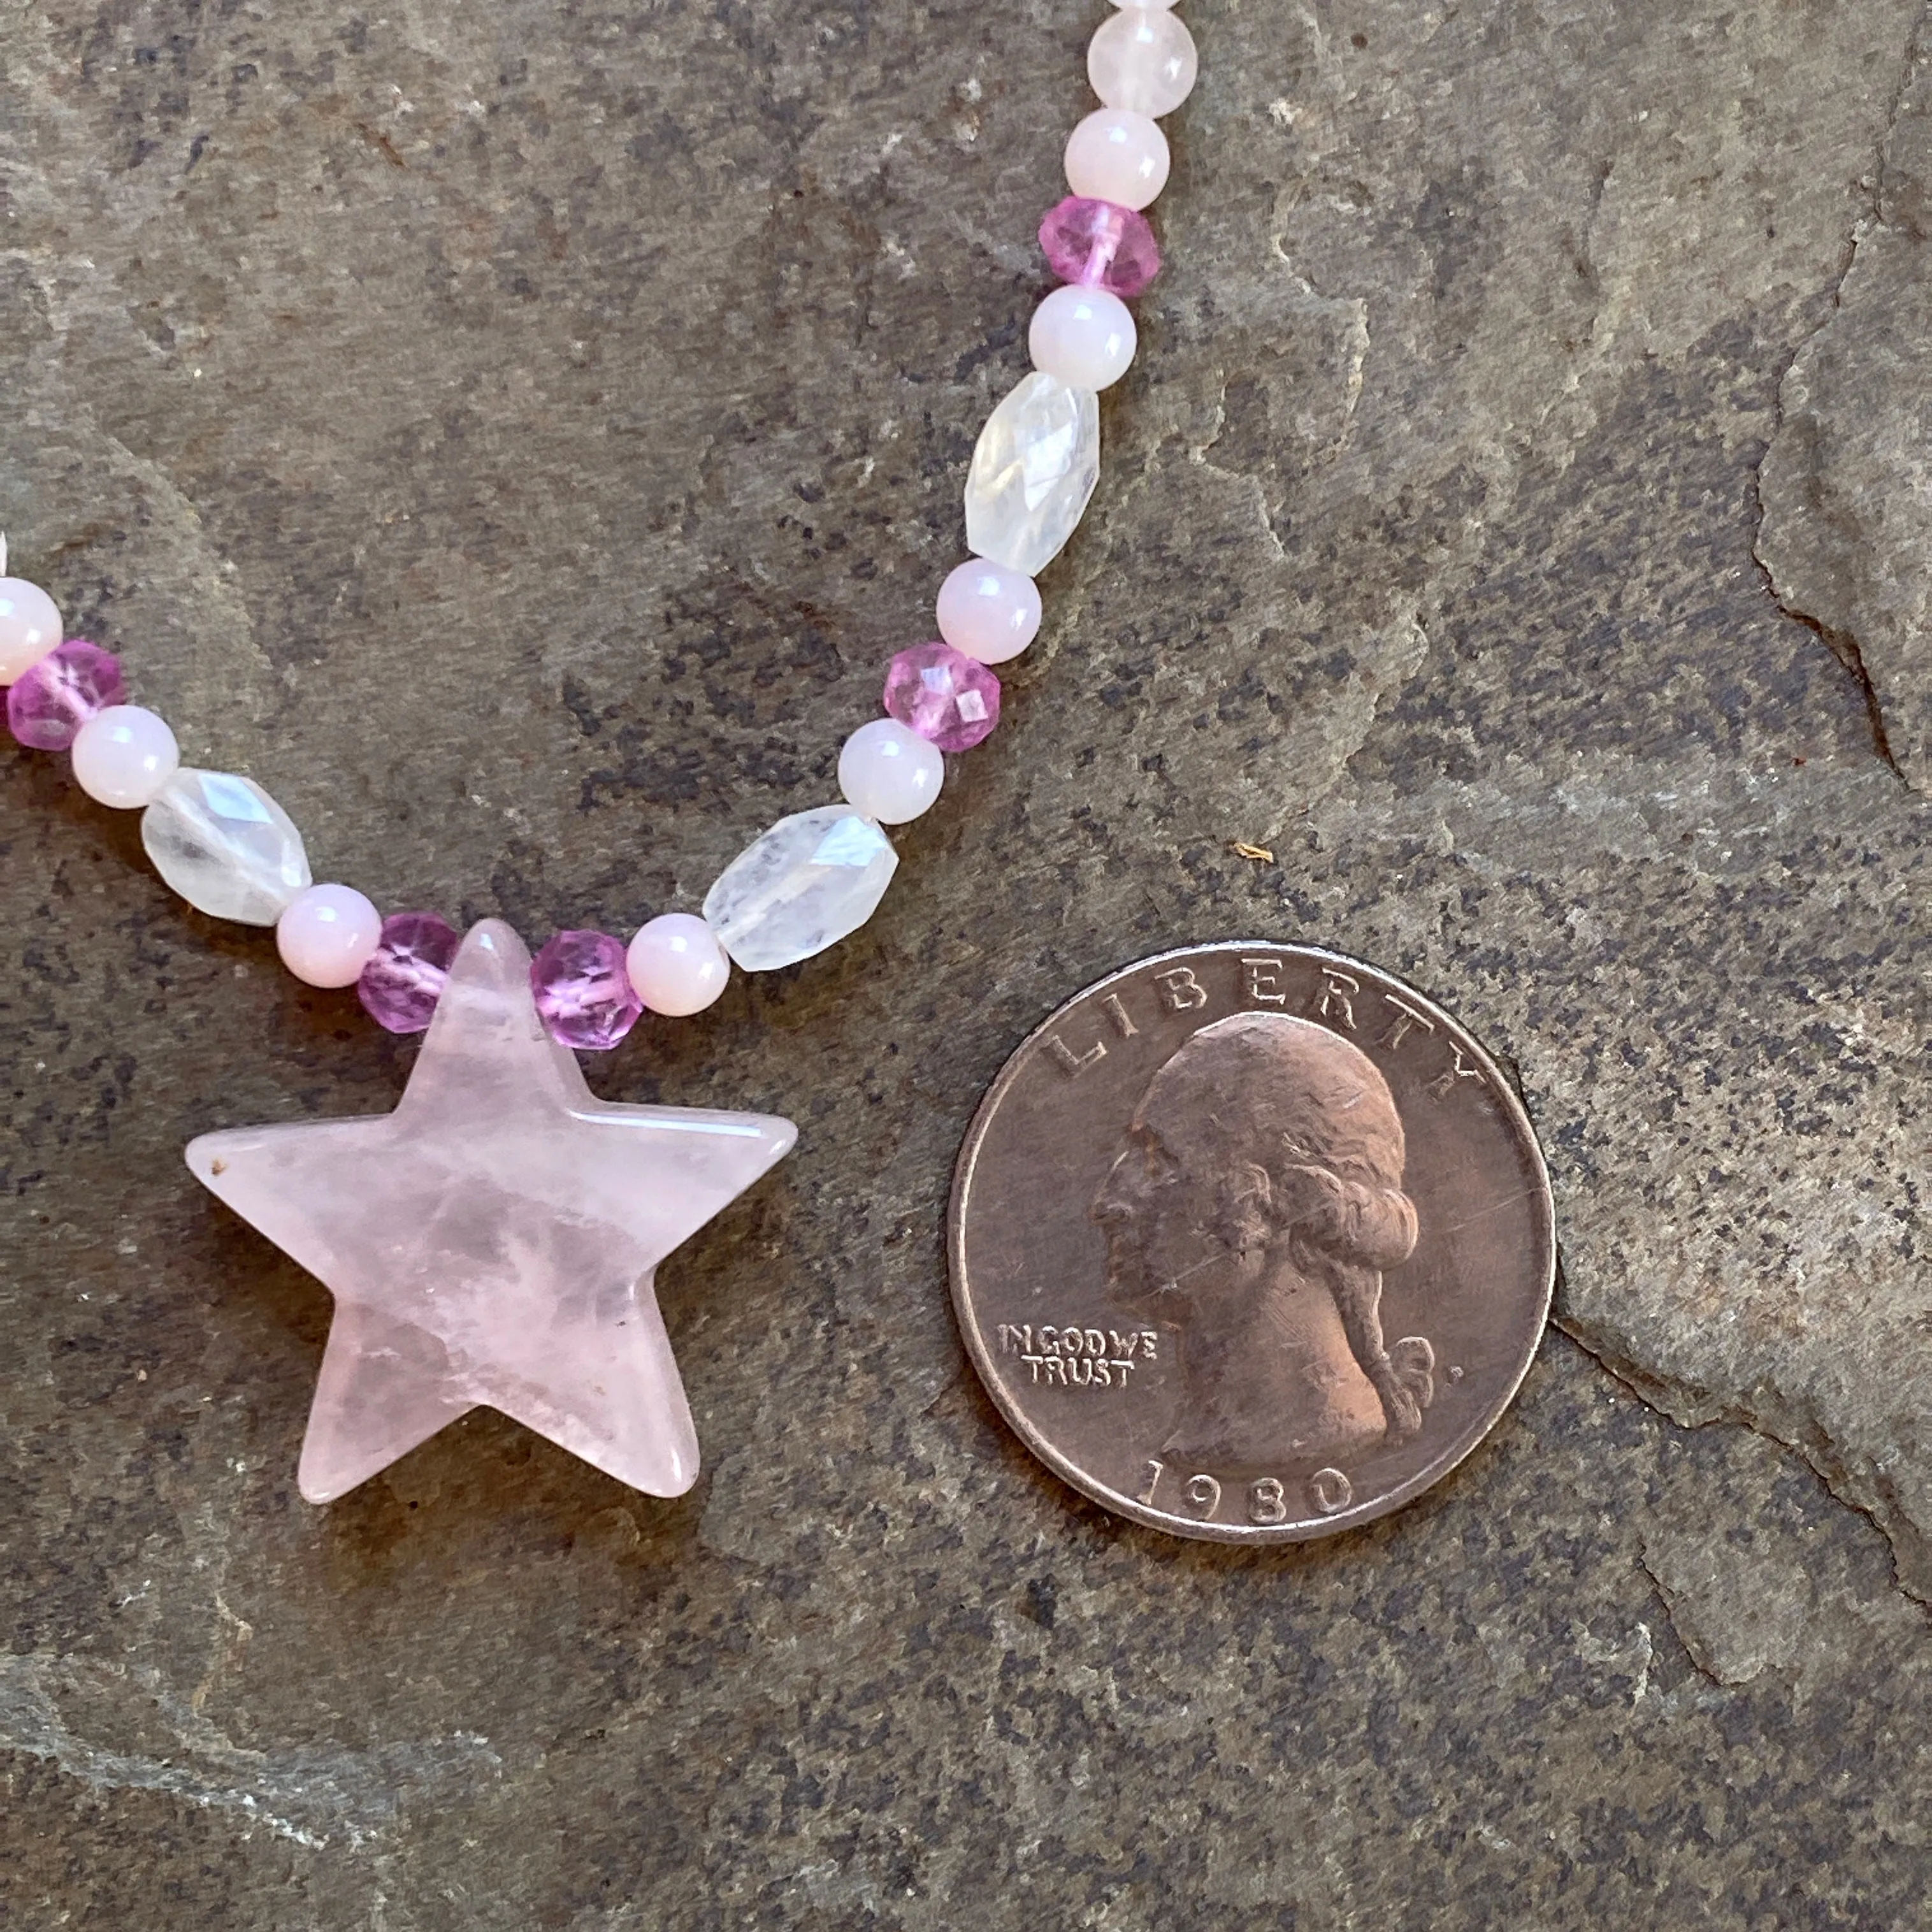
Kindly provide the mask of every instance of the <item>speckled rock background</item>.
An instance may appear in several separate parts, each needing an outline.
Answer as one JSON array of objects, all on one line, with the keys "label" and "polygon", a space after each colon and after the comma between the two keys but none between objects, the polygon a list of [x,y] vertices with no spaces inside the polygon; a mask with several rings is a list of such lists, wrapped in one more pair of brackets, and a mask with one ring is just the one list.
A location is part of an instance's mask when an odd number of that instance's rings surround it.
[{"label": "speckled rock background", "polygon": [[[1,757],[0,1904],[10,1927],[611,1932],[698,1928],[1906,1927],[1924,1923],[1932,1708],[1932,1296],[1919,1225],[1928,1110],[1932,373],[1932,40],[1917,0],[1189,0],[1204,79],[1181,114],[1138,364],[1106,403],[1106,470],[995,741],[956,766],[880,916],[835,955],[735,989],[701,1022],[646,1025],[594,1075],[604,1093],[793,1113],[800,1151],[664,1270],[660,1286],[710,1462],[688,1498],[654,1502],[481,1412],[326,1512],[298,1499],[292,1472],[328,1298],[193,1186],[179,1148],[208,1127],[387,1107],[413,1050],[280,976],[266,938],[202,920],[147,872],[131,821],[89,806],[51,759]],[[327,4],[8,0],[0,14],[0,525],[80,633],[118,645],[192,758],[260,776],[297,816],[322,874],[530,934],[685,904],[764,823],[830,796],[835,749],[958,552],[958,489],[978,424],[1016,375],[1095,0]],[[950,1161],[978,1094],[1023,1030],[1081,983],[1159,945],[1257,933],[1334,944],[1399,970],[1456,1010],[1514,1067],[1552,1157],[1565,1253],[1558,1330],[1490,1444],[1418,1507],[1332,1546],[1256,1555],[1164,1542],[1084,1506],[1007,1438],[965,1368],[946,1306],[940,1233]]]}]

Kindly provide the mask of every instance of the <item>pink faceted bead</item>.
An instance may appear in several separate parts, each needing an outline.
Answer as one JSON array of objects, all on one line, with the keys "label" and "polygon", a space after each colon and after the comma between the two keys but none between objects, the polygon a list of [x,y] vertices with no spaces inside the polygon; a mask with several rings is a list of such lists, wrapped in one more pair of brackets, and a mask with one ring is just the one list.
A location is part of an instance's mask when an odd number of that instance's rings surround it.
[{"label": "pink faceted bead", "polygon": [[364,967],[357,982],[358,995],[366,1011],[386,1030],[400,1034],[421,1032],[430,1025],[460,944],[459,935],[449,923],[434,913],[416,911],[393,914],[383,921],[376,948]]},{"label": "pink faceted bead", "polygon": [[72,638],[31,665],[8,690],[7,716],[14,736],[25,746],[50,752],[69,748],[82,725],[101,709],[125,703],[127,692],[118,658],[88,640]]},{"label": "pink faceted bead", "polygon": [[591,1051],[607,1050],[619,1044],[640,1016],[644,1007],[628,974],[626,946],[613,936],[588,929],[557,933],[539,952],[531,964],[531,986],[538,1013],[550,1036],[565,1046]]},{"label": "pink faceted bead", "polygon": [[884,710],[893,718],[946,752],[966,751],[982,741],[997,727],[1000,713],[1000,688],[998,679],[986,665],[942,641],[935,640],[900,651],[891,660],[884,693]]},{"label": "pink faceted bead", "polygon": [[1069,195],[1048,212],[1041,224],[1040,239],[1048,265],[1063,282],[1083,286],[1097,286],[1122,298],[1131,298],[1142,294],[1158,274],[1161,258],[1150,226],[1140,212],[1102,200]]}]

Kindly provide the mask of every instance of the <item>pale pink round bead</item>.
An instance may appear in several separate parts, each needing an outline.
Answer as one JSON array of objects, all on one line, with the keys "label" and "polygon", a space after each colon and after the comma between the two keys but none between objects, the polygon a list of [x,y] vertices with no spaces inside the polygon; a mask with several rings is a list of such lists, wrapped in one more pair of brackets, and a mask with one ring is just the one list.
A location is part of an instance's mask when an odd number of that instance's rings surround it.
[{"label": "pale pink round bead", "polygon": [[1029,328],[1029,351],[1035,368],[1076,388],[1097,391],[1108,388],[1126,373],[1135,353],[1137,337],[1132,316],[1120,298],[1101,288],[1065,286],[1053,290],[1040,303]]},{"label": "pale pink round bead", "polygon": [[990,560],[975,558],[956,567],[944,580],[935,604],[938,626],[945,641],[964,654],[988,664],[1004,662],[1022,652],[1037,634],[1042,616],[1039,591],[1032,578]]},{"label": "pale pink round bead", "polygon": [[1159,10],[1170,8],[1176,4],[1176,0],[1113,0],[1113,4],[1120,8],[1142,6]]},{"label": "pale pink round bead", "polygon": [[1140,113],[1105,108],[1088,115],[1074,128],[1065,149],[1064,165],[1068,185],[1076,196],[1108,201],[1132,210],[1143,210],[1153,202],[1166,183],[1171,164],[1168,146],[1163,132],[1153,120]]},{"label": "pale pink round bead", "polygon": [[179,767],[179,749],[172,730],[157,713],[139,706],[119,704],[98,711],[80,728],[70,749],[74,778],[88,795],[104,805],[128,810],[148,805]]},{"label": "pale pink round bead", "polygon": [[627,952],[627,969],[632,985],[646,1007],[660,1015],[676,1017],[694,1014],[711,1005],[724,992],[730,973],[728,957],[704,920],[686,913],[657,916],[646,922],[633,937]]},{"label": "pale pink round bead", "polygon": [[52,599],[40,587],[21,578],[0,578],[0,686],[10,685],[62,642],[62,616]]},{"label": "pale pink round bead", "polygon": [[944,779],[944,760],[938,748],[895,718],[880,717],[856,729],[845,741],[837,764],[839,788],[846,800],[858,812],[883,824],[902,824],[922,814],[936,800]]},{"label": "pale pink round bead", "polygon": [[360,892],[338,884],[315,884],[298,893],[282,912],[276,926],[277,948],[284,964],[295,977],[314,987],[334,988],[356,984],[381,940],[383,920],[373,902]]},{"label": "pale pink round bead", "polygon": [[1186,25],[1170,10],[1137,6],[1122,9],[1102,23],[1090,40],[1087,68],[1094,92],[1106,106],[1155,118],[1172,112],[1185,101],[1196,82],[1198,65],[1196,50]]}]

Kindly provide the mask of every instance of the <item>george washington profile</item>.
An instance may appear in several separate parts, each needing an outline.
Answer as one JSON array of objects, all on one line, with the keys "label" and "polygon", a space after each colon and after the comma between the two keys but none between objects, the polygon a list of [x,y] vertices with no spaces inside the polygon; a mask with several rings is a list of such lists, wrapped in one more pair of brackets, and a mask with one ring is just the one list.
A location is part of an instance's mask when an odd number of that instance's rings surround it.
[{"label": "george washington profile", "polygon": [[1206,1468],[1274,1469],[1413,1437],[1432,1394],[1433,1350],[1420,1336],[1384,1346],[1379,1315],[1383,1274],[1408,1258],[1418,1240],[1416,1210],[1403,1190],[1404,1131],[1386,1082],[1363,1052],[1322,1025],[1282,1013],[1243,1012],[1197,1031],[1153,1076],[1090,1211],[1107,1238],[1108,1294],[1122,1307],[1175,1329],[1181,1405],[1166,1451]]}]

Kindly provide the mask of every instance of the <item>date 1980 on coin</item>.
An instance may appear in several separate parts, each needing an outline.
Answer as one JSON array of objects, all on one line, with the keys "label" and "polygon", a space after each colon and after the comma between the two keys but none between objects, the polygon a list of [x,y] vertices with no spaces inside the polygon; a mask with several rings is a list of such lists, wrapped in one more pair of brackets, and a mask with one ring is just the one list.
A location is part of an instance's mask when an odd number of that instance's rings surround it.
[{"label": "date 1980 on coin", "polygon": [[1063,1478],[1112,1510],[1174,1533],[1240,1542],[1298,1540],[1362,1522],[1398,1507],[1453,1469],[1492,1427],[1521,1384],[1547,1318],[1556,1260],[1549,1178],[1526,1114],[1485,1052],[1442,1008],[1379,968],[1312,947],[1243,941],[1190,948],[1146,959],[1089,987],[1049,1018],[1013,1054],[981,1103],[956,1168],[950,1228],[953,1297],[968,1349],[994,1401],[1023,1441]]}]

